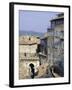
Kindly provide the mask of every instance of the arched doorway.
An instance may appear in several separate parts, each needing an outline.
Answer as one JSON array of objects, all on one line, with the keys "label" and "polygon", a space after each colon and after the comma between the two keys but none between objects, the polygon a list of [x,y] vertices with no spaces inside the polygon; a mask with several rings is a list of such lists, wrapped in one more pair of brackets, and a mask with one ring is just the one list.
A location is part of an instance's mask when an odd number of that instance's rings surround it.
[{"label": "arched doorway", "polygon": [[34,78],[35,74],[34,64],[30,63],[29,66],[31,69],[31,78]]}]

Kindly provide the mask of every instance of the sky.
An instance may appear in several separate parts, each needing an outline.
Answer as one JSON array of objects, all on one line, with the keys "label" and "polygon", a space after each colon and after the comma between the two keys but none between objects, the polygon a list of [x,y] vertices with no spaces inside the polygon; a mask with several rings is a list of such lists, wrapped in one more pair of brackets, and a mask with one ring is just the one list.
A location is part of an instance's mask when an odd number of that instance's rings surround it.
[{"label": "sky", "polygon": [[54,12],[44,11],[30,11],[20,10],[19,13],[19,24],[20,22],[19,27],[20,31],[32,31],[44,33],[47,32],[47,28],[50,28],[50,20],[55,17],[57,17],[55,16],[59,13],[58,12]]}]

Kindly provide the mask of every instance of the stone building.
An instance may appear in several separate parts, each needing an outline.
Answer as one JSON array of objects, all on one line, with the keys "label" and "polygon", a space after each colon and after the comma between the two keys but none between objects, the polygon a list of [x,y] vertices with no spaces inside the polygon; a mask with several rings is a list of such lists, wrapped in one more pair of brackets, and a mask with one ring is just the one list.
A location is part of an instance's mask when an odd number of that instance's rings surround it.
[{"label": "stone building", "polygon": [[[20,79],[22,79],[22,76],[21,73],[23,73],[22,69],[26,68],[26,73],[25,74],[26,76],[29,76],[30,74],[31,69],[30,66],[33,66],[36,72],[37,67],[39,66],[39,58],[36,52],[38,44],[40,43],[40,39],[37,37],[36,36],[20,36],[20,39],[19,39],[19,68],[20,68],[20,72],[22,72],[20,73]],[[24,68],[21,68],[22,67],[24,66]],[[25,76],[23,75],[23,76]],[[24,78],[24,77],[23,78]]]},{"label": "stone building", "polygon": [[63,60],[64,54],[64,14],[62,13],[60,14],[58,14],[57,17],[51,20],[51,27],[54,31],[54,46],[53,50],[54,54],[53,59],[54,57],[54,61]]},{"label": "stone building", "polygon": [[41,59],[41,63],[44,64],[42,63],[47,63],[47,61],[50,65],[54,65],[52,64],[55,63],[57,61],[61,61],[61,59],[63,63],[64,59],[64,14],[62,13],[60,14],[58,14],[56,18],[55,16],[55,18],[51,20],[51,27],[49,28],[48,29],[44,36],[41,38],[41,43],[40,48],[41,46],[40,54],[41,55],[39,55]]},{"label": "stone building", "polygon": [[[52,65],[54,69],[55,68],[57,71],[58,72],[59,71],[59,75],[62,76],[64,76],[64,14],[62,13],[60,14],[58,14],[56,18],[55,16],[55,18],[51,20],[51,27],[49,28],[48,29],[44,36],[41,38],[40,49],[39,53],[40,63],[41,65],[47,63],[48,63],[48,71],[50,67],[51,69]],[[58,70],[56,69],[57,67],[58,69]]]},{"label": "stone building", "polygon": [[40,65],[45,64],[47,61],[47,38],[48,37],[44,36],[40,38],[40,43],[39,47],[41,47],[37,49],[40,49],[38,53],[39,53]]}]

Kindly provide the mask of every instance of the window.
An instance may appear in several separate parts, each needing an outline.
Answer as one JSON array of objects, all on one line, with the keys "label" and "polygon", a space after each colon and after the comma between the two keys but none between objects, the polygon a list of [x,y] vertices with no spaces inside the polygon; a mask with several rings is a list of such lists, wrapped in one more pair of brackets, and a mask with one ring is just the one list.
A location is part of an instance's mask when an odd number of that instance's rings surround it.
[{"label": "window", "polygon": [[31,40],[30,36],[29,39],[30,40]]},{"label": "window", "polygon": [[26,53],[24,53],[24,56],[26,56]]}]

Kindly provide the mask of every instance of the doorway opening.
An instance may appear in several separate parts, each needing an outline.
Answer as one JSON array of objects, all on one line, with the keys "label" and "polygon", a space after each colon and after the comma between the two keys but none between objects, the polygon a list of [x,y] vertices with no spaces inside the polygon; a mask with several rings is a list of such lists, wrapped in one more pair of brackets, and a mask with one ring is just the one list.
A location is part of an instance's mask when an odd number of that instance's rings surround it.
[{"label": "doorway opening", "polygon": [[34,78],[35,74],[34,64],[30,63],[29,66],[31,69],[31,78]]}]

